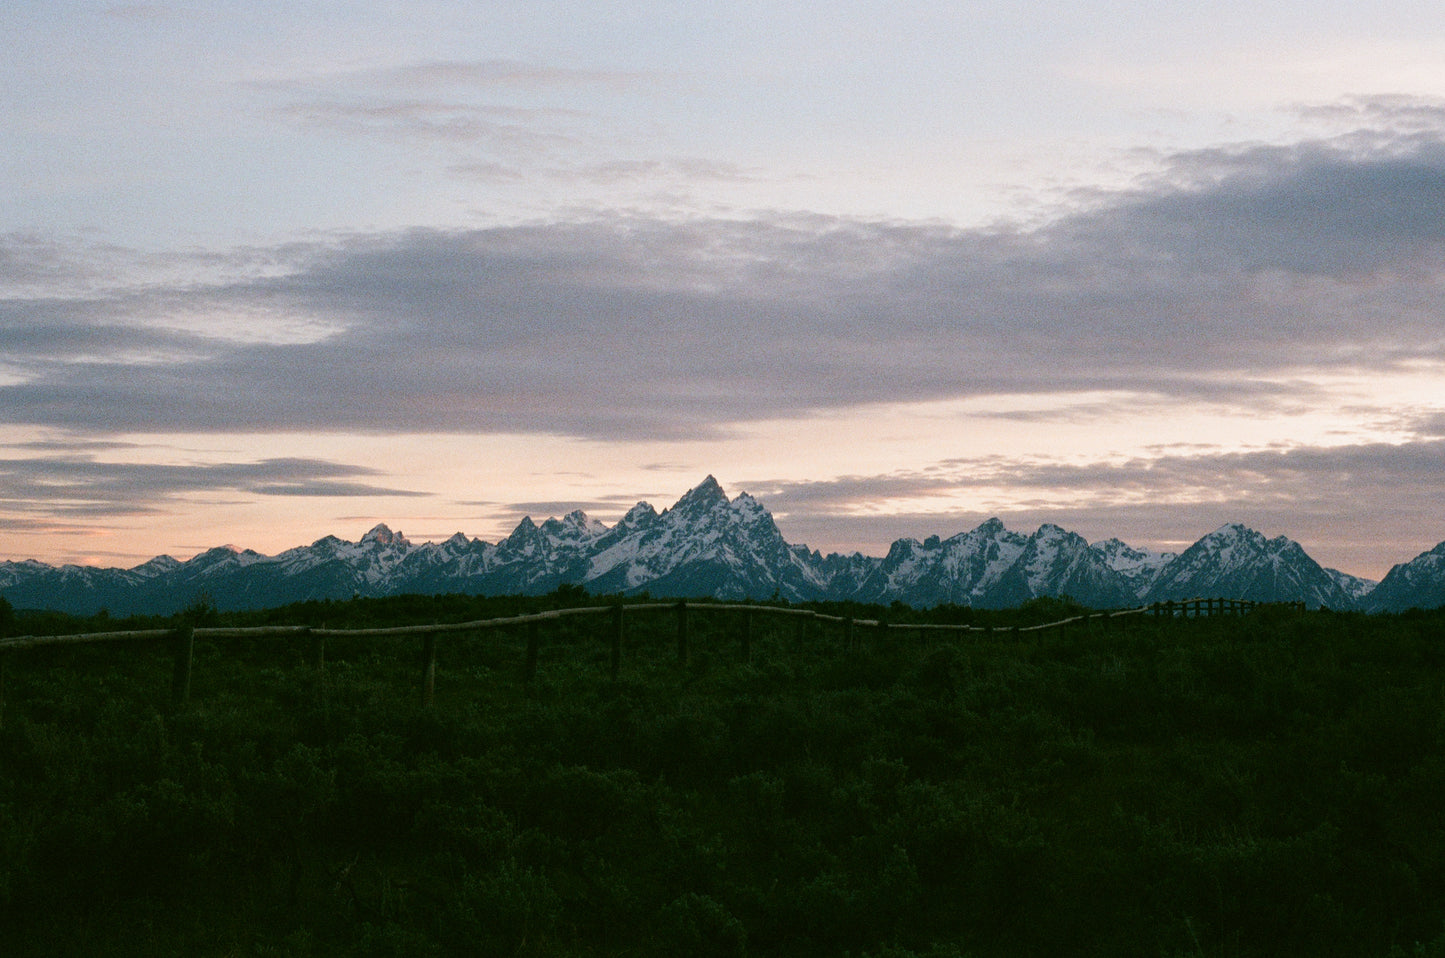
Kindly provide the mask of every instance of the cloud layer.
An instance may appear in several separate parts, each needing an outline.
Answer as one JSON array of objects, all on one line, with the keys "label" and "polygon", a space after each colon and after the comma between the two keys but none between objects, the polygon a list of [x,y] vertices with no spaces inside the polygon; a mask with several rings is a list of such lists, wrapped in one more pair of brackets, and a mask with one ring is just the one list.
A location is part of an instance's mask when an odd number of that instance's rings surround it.
[{"label": "cloud layer", "polygon": [[604,439],[718,434],[741,422],[882,402],[1105,389],[1174,398],[1307,393],[1310,373],[1445,360],[1445,149],[1434,137],[1411,135],[1195,152],[1174,157],[1163,175],[1129,193],[1101,197],[1037,230],[961,230],[929,225],[776,215],[740,220],[669,220],[613,215],[572,222],[466,231],[416,230],[271,251],[280,268],[217,282],[165,282],[71,295],[83,276],[53,275],[55,294],[35,295],[33,286],[63,269],[67,256],[12,239],[0,267],[21,293],[0,299],[0,349],[10,381],[0,387],[0,422],[99,431],[211,431],[326,430],[554,433]]},{"label": "cloud layer", "polygon": [[103,443],[41,443],[23,445],[15,451],[41,453],[37,456],[0,459],[0,506],[9,511],[78,520],[98,516],[114,517],[156,514],[186,496],[311,496],[318,497],[405,496],[423,494],[376,485],[367,479],[380,474],[374,469],[306,458],[277,458],[254,462],[166,465],[151,463],[120,463],[98,459],[92,452],[125,448]]},{"label": "cloud layer", "polygon": [[[1374,443],[1247,452],[1198,452],[1110,462],[1034,463],[990,457],[942,461],[925,469],[807,481],[758,481],[750,489],[783,517],[784,531],[797,540],[833,538],[842,518],[862,542],[905,536],[950,535],[995,513],[1026,532],[1042,521],[1055,522],[1095,539],[1116,535],[1134,544],[1176,549],[1227,522],[1244,522],[1271,534],[1285,534],[1302,542],[1321,562],[1376,575],[1434,545],[1438,533],[1419,517],[1434,515],[1438,508],[1441,475],[1445,475],[1445,439],[1425,439],[1399,444]],[[890,512],[860,517],[860,513],[890,501],[926,501],[937,496],[981,504],[1003,487],[1011,492],[1009,503],[956,517],[953,526],[943,526],[937,513]]]}]

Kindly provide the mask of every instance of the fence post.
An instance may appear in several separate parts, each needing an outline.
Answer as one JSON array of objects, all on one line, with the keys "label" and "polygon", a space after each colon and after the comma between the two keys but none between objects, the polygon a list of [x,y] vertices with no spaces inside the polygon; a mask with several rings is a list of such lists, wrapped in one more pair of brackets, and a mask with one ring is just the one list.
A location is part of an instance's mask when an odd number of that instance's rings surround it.
[{"label": "fence post", "polygon": [[611,676],[614,680],[618,678],[620,671],[621,648],[624,636],[624,607],[620,602],[613,607],[612,618],[612,625],[610,641],[610,668]]},{"label": "fence post", "polygon": [[683,600],[676,605],[677,654],[678,662],[685,665],[688,660],[688,649],[689,629],[687,602]]},{"label": "fence post", "polygon": [[752,635],[754,619],[754,611],[750,608],[745,610],[742,634],[742,647],[743,659],[745,663],[752,663]]},{"label": "fence post", "polygon": [[308,630],[310,637],[310,656],[316,672],[324,672],[325,664],[325,639],[323,635],[316,634]]},{"label": "fence post", "polygon": [[176,644],[172,688],[172,704],[180,705],[188,701],[190,695],[194,639],[194,627],[187,625],[176,631]]},{"label": "fence post", "polygon": [[540,638],[540,623],[534,620],[527,623],[527,636],[524,674],[526,681],[531,681],[535,676],[537,670]]},{"label": "fence post", "polygon": [[422,699],[422,707],[431,707],[434,702],[436,664],[436,632],[426,632],[423,638],[423,664]]}]

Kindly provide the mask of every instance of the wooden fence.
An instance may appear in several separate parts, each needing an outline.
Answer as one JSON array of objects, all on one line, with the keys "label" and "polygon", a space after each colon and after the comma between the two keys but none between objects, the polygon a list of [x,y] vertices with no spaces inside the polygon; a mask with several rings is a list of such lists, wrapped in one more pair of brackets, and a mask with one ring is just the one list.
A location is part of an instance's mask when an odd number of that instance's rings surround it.
[{"label": "wooden fence", "polygon": [[[610,671],[614,679],[619,674],[628,618],[641,613],[670,612],[675,615],[676,656],[681,663],[689,660],[690,616],[700,613],[740,616],[741,656],[750,661],[755,620],[759,616],[786,617],[796,621],[802,638],[812,622],[841,625],[845,648],[854,648],[860,631],[969,634],[1042,637],[1049,632],[1064,634],[1098,624],[1103,630],[1126,629],[1130,618],[1141,616],[1174,618],[1240,614],[1266,604],[1240,599],[1200,598],[1158,603],[1125,610],[1086,613],[1043,624],[1028,626],[986,626],[900,622],[832,615],[804,608],[698,602],[636,603],[558,609],[522,615],[449,624],[431,624],[359,629],[336,629],[309,626],[197,627],[59,635],[23,636],[0,639],[0,718],[3,722],[6,653],[39,647],[114,642],[170,641],[175,645],[171,700],[178,705],[190,698],[194,643],[196,639],[241,639],[300,638],[309,640],[310,657],[318,669],[324,666],[327,637],[421,638],[423,651],[421,684],[423,705],[431,705],[434,699],[438,636],[524,625],[526,636],[524,674],[529,681],[536,673],[543,624],[578,616],[609,616]],[[1303,612],[1304,603],[1273,603]]]}]

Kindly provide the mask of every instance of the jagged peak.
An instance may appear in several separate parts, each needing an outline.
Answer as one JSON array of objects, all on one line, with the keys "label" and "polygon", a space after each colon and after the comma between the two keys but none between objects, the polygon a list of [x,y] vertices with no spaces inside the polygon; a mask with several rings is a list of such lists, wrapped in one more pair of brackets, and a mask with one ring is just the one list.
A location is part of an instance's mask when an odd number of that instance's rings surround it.
[{"label": "jagged peak", "polygon": [[216,559],[233,556],[240,554],[240,550],[232,544],[225,544],[218,546],[212,547],[194,557],[195,559],[210,558]]},{"label": "jagged peak", "polygon": [[1012,541],[1023,542],[1030,537],[1009,530],[999,518],[993,517],[967,532],[957,534],[944,542],[945,547],[951,544],[972,547],[971,544],[981,541]]},{"label": "jagged peak", "polygon": [[1242,523],[1228,523],[1201,539],[1198,543],[1219,544],[1229,544],[1238,543],[1260,552],[1284,552],[1305,554],[1302,546],[1294,540],[1282,534],[1269,539],[1262,533]]},{"label": "jagged peak", "polygon": [[915,538],[905,537],[896,540],[892,543],[884,561],[900,561],[910,557],[923,546]]},{"label": "jagged peak", "polygon": [[362,536],[360,544],[374,544],[382,546],[399,545],[404,546],[409,544],[401,532],[394,532],[384,523],[378,523]]},{"label": "jagged peak", "polygon": [[941,544],[946,548],[971,548],[980,541],[993,541],[1024,542],[1029,537],[1010,531],[999,518],[993,517],[967,532],[960,533],[949,538]]},{"label": "jagged peak", "polygon": [[645,501],[639,501],[624,515],[619,524],[633,525],[656,517],[657,513],[653,506]]},{"label": "jagged peak", "polygon": [[537,526],[529,515],[522,518],[512,532],[503,541],[514,546],[532,540],[537,536],[539,531]]},{"label": "jagged peak", "polygon": [[712,475],[708,475],[702,483],[685,493],[672,508],[677,509],[684,507],[711,507],[721,504],[727,504],[729,500],[719,483]]},{"label": "jagged peak", "polygon": [[746,492],[741,492],[731,502],[732,509],[739,514],[755,517],[771,516],[765,506],[758,500]]}]

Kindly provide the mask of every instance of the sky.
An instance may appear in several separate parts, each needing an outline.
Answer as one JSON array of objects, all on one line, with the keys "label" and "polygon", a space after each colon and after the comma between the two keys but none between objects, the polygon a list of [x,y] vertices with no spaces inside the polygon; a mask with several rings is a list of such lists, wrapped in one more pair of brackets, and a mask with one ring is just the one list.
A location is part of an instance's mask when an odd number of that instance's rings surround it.
[{"label": "sky", "polygon": [[879,556],[900,536],[956,535],[993,516],[1026,533],[1049,521],[1086,536],[1175,551],[1229,521],[1298,540],[1321,564],[1373,579],[1445,539],[1445,26],[1435,2],[944,2],[373,2],[121,3],[12,0],[0,8],[0,521],[0,559],[124,566],[227,544],[271,554],[332,534],[353,540],[380,521],[417,543],[461,533],[496,542],[520,521],[582,509],[609,524],[642,499],[662,509],[708,475],[768,506],[789,542]]}]

